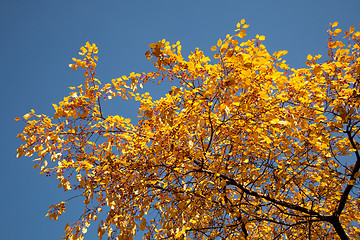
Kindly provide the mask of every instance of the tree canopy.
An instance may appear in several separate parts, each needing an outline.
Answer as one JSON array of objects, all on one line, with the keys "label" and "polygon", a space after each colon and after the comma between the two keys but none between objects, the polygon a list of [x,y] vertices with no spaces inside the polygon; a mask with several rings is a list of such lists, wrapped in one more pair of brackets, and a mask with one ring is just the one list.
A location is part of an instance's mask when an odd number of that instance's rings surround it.
[{"label": "tree canopy", "polygon": [[[81,48],[80,59],[73,58],[72,69],[84,68],[84,84],[71,88],[70,94],[57,104],[53,104],[56,113],[51,117],[31,111],[23,116],[26,126],[18,136],[24,143],[17,149],[18,157],[37,155],[35,167],[44,175],[56,177],[64,190],[76,191],[84,200],[85,209],[79,221],[66,225],[64,239],[83,239],[88,227],[96,223],[99,239],[132,239],[139,231],[143,231],[144,239],[346,239],[360,237],[359,193],[360,161],[359,149],[360,112],[360,32],[353,27],[344,32],[333,22],[328,31],[328,55],[324,61],[321,55],[307,55],[306,68],[292,69],[283,58],[287,51],[280,51],[270,54],[262,43],[266,37],[257,35],[255,39],[245,40],[247,25],[243,19],[237,26],[235,34],[218,40],[216,45],[210,48],[215,54],[210,58],[197,48],[186,59],[182,56],[180,43],[172,44],[164,40],[149,44],[150,50],[145,53],[146,58],[154,63],[155,71],[147,73],[133,73],[115,79],[104,85],[96,78],[97,46],[89,43]],[[100,106],[116,96],[128,101],[137,100],[140,105],[136,122],[118,115],[106,115]],[[168,80],[174,84],[170,92],[158,100],[153,100],[148,92],[141,94],[136,91],[150,81],[161,83]],[[47,217],[55,220],[65,212],[66,204],[71,200],[65,200],[50,207]]]}]

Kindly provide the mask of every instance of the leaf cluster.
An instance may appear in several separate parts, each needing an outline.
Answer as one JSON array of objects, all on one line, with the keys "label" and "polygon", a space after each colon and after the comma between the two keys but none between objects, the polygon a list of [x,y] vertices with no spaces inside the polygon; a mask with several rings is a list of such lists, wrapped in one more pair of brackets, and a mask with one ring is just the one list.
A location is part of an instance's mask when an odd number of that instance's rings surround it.
[{"label": "leaf cluster", "polygon": [[[66,227],[64,239],[82,239],[91,223],[99,218],[98,229],[99,240],[107,235],[109,239],[131,239],[139,230],[144,231],[144,239],[317,239],[346,239],[360,236],[359,196],[357,179],[360,175],[359,135],[360,77],[360,32],[353,27],[346,31],[343,39],[338,40],[341,29],[334,29],[338,23],[332,23],[329,32],[327,61],[320,63],[321,55],[308,55],[305,68],[296,69],[289,67],[283,57],[288,51],[280,51],[270,54],[262,43],[266,37],[261,36],[245,41],[247,25],[243,19],[237,26],[236,34],[219,40],[211,49],[215,54],[212,59],[197,48],[186,60],[182,57],[180,41],[172,45],[164,40],[149,45],[150,50],[145,53],[148,60],[152,60],[156,70],[148,73],[135,73],[117,78],[104,85],[96,78],[97,47],[88,43],[80,49],[83,59],[74,59],[71,69],[84,68],[85,84],[72,88],[72,92],[54,107],[55,116],[37,115],[33,110],[23,116],[27,126],[18,136],[25,143],[18,148],[18,157],[37,155],[35,167],[44,175],[56,177],[62,189],[78,191],[84,200],[85,210],[79,221]],[[120,116],[104,115],[100,105],[114,97],[141,102],[138,114],[140,120],[135,124]],[[141,94],[136,91],[148,82],[157,80],[159,84],[166,79],[177,84],[161,99],[154,101],[148,92]],[[67,200],[51,207],[47,216],[56,220],[65,210]]]}]

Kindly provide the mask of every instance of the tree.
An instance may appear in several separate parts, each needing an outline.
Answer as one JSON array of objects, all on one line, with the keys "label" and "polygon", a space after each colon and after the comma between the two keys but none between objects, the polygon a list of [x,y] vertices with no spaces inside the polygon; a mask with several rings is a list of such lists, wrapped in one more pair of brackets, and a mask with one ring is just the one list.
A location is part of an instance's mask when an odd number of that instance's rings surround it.
[{"label": "tree", "polygon": [[[262,42],[266,37],[257,35],[255,39],[244,41],[247,26],[244,20],[237,24],[236,34],[220,40],[210,49],[215,52],[212,60],[197,48],[186,60],[182,57],[180,42],[172,45],[164,40],[149,45],[150,49],[145,55],[157,67],[154,72],[128,75],[115,79],[103,86],[96,77],[97,46],[87,43],[81,50],[82,59],[75,59],[70,66],[74,70],[80,67],[84,69],[85,84],[72,88],[72,92],[54,107],[55,116],[37,115],[34,110],[23,116],[27,126],[18,136],[25,143],[18,148],[18,157],[37,155],[35,167],[47,176],[56,176],[64,190],[78,191],[84,199],[85,211],[78,222],[66,225],[65,239],[82,239],[92,221],[98,221],[98,236],[101,240],[106,232],[109,239],[131,239],[139,230],[144,231],[144,239],[339,239],[360,238],[359,193],[357,179],[360,175],[359,135],[360,127],[360,32],[351,27],[345,32],[343,40],[337,40],[341,30],[335,29],[338,23],[330,24],[328,43],[328,59],[319,64],[320,55],[308,55],[305,68],[291,69],[282,58],[288,51],[281,51],[269,54]],[[120,96],[125,100],[133,99],[140,102],[138,115],[140,119],[136,124],[118,115],[104,115],[101,106],[104,101]],[[163,81],[167,79],[175,83],[170,92],[157,101],[153,101],[149,93],[140,94],[135,91],[149,81]],[[65,210],[67,200],[50,207],[47,217],[56,220]]]}]

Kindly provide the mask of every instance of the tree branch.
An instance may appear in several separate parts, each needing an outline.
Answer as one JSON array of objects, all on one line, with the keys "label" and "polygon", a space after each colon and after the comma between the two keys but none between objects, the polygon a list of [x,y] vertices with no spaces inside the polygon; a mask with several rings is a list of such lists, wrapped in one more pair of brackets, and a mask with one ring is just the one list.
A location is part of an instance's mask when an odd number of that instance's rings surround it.
[{"label": "tree branch", "polygon": [[[326,216],[324,216],[312,210],[293,204],[280,200],[275,199],[271,197],[268,195],[262,194],[248,189],[239,183],[235,180],[225,175],[221,174],[220,173],[220,177],[226,180],[229,185],[232,185],[239,188],[241,190],[247,194],[252,196],[264,199],[278,205],[307,214],[322,219],[326,218]],[[212,175],[216,174],[206,169],[199,169],[196,171],[200,172],[204,172]]]},{"label": "tree branch", "polygon": [[340,216],[344,208],[349,195],[353,187],[354,186],[353,181],[356,181],[355,174],[359,171],[360,167],[360,156],[355,143],[352,136],[351,137],[351,132],[348,128],[346,132],[347,134],[349,139],[352,147],[357,150],[355,152],[356,159],[357,159],[352,172],[350,176],[351,176],[350,179],[351,182],[347,184],[344,191],[342,195],[338,206],[335,212],[334,213],[335,216]]}]

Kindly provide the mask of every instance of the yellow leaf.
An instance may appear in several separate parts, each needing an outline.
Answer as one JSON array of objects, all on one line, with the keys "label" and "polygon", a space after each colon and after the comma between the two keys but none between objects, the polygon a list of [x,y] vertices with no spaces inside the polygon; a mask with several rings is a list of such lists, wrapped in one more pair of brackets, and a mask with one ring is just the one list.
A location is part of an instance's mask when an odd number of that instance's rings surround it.
[{"label": "yellow leaf", "polygon": [[284,51],[279,51],[274,53],[273,55],[277,58],[281,57],[282,56],[287,54],[289,52],[286,50],[282,50]]},{"label": "yellow leaf", "polygon": [[128,118],[124,120],[125,124],[126,122],[127,124],[131,122],[131,120],[132,119]]},{"label": "yellow leaf", "polygon": [[19,121],[20,119],[20,117],[16,117],[15,120],[15,121]]},{"label": "yellow leaf", "polygon": [[238,35],[240,38],[244,38],[246,35],[246,30],[245,29],[241,29],[241,30]]},{"label": "yellow leaf", "polygon": [[276,118],[274,119],[273,119],[269,122],[272,124],[277,124],[279,121],[280,120]]},{"label": "yellow leaf", "polygon": [[312,74],[315,75],[320,72],[321,72],[321,67],[320,66],[316,66],[312,71]]},{"label": "yellow leaf", "polygon": [[216,46],[212,46],[211,49],[211,51],[216,51],[217,49],[217,47]]},{"label": "yellow leaf", "polygon": [[196,224],[198,222],[196,220],[192,219],[191,218],[190,223]]},{"label": "yellow leaf", "polygon": [[28,120],[31,116],[29,113],[27,114],[26,114],[22,117],[26,120]]},{"label": "yellow leaf", "polygon": [[241,23],[242,26],[245,22],[245,19],[242,19],[240,23]]},{"label": "yellow leaf", "polygon": [[145,52],[145,55],[148,61],[149,60],[152,58],[151,53],[149,50]]},{"label": "yellow leaf", "polygon": [[77,65],[75,64],[69,64],[69,67],[73,69],[74,72],[77,68]]},{"label": "yellow leaf", "polygon": [[180,238],[183,234],[185,232],[185,228],[184,227],[181,231],[177,232],[177,235],[176,233],[175,238]]},{"label": "yellow leaf", "polygon": [[351,26],[349,30],[350,33],[353,33],[355,29],[354,26]]},{"label": "yellow leaf", "polygon": [[143,218],[141,223],[139,227],[141,231],[144,231],[146,227],[146,220],[147,219]]},{"label": "yellow leaf", "polygon": [[259,41],[264,41],[265,40],[265,36],[261,35],[259,38]]},{"label": "yellow leaf", "polygon": [[145,117],[147,118],[151,118],[153,114],[154,113],[150,110],[146,110],[144,114]]},{"label": "yellow leaf", "polygon": [[87,51],[87,49],[82,46],[80,49],[82,52],[82,53],[86,53]]},{"label": "yellow leaf", "polygon": [[312,55],[308,54],[307,56],[307,60],[311,61],[313,59]]},{"label": "yellow leaf", "polygon": [[222,40],[220,38],[217,43],[217,46],[220,47],[222,43]]},{"label": "yellow leaf", "polygon": [[192,149],[194,146],[194,144],[192,140],[191,139],[188,143],[189,148]]},{"label": "yellow leaf", "polygon": [[284,125],[288,125],[291,124],[287,121],[279,121],[278,124]]},{"label": "yellow leaf", "polygon": [[338,34],[343,31],[340,29],[335,29],[334,32],[336,36]]},{"label": "yellow leaf", "polygon": [[80,182],[81,180],[81,174],[77,174],[79,175],[76,175],[76,180]]},{"label": "yellow leaf", "polygon": [[336,27],[338,24],[338,22],[333,22],[335,23],[332,23],[331,27]]}]

